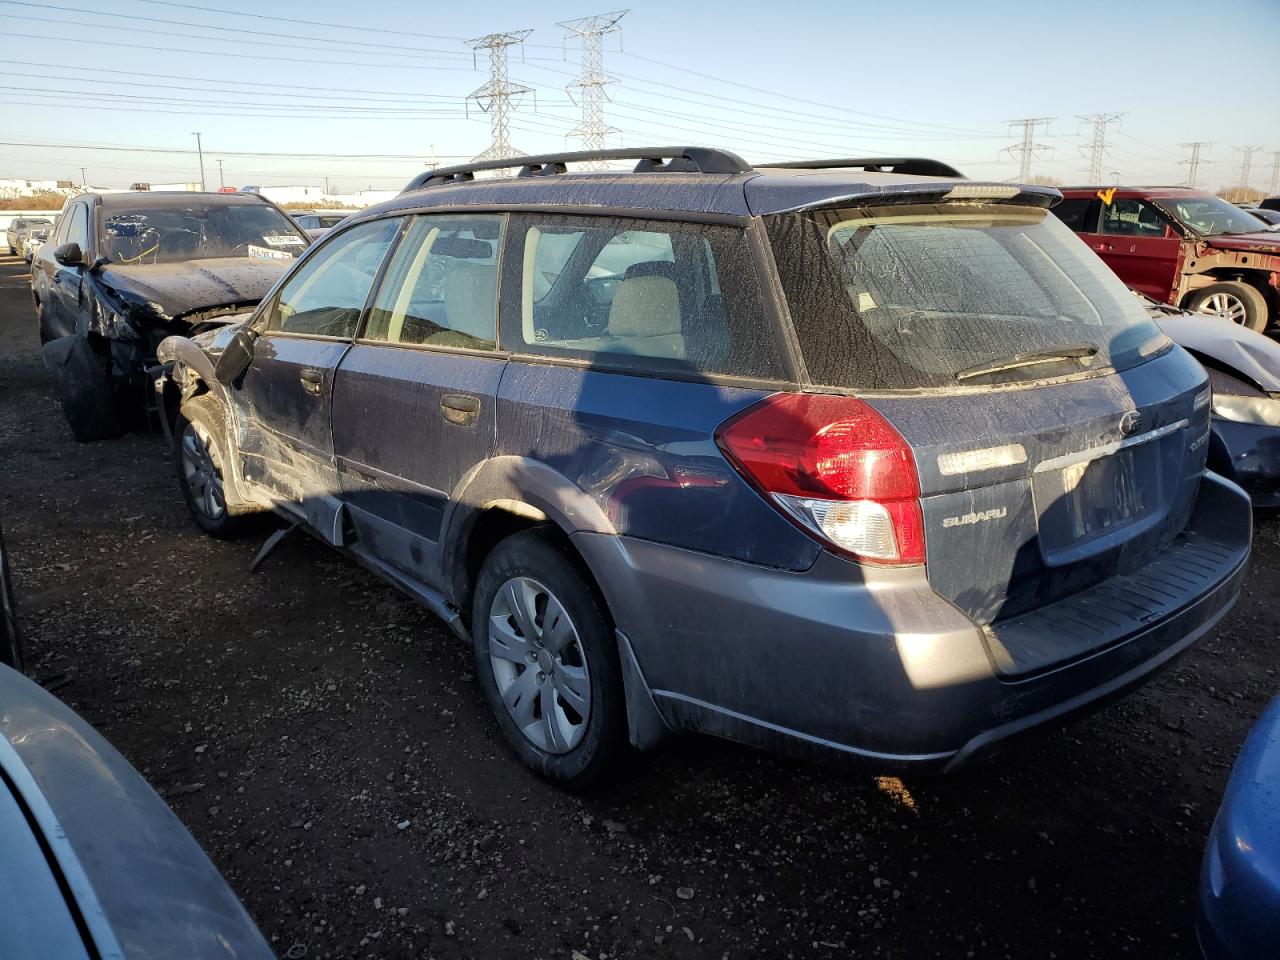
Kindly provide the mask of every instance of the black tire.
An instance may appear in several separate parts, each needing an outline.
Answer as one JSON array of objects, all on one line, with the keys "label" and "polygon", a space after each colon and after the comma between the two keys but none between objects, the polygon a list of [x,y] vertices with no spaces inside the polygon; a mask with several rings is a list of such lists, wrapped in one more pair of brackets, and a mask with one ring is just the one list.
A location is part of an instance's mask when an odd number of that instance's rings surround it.
[{"label": "black tire", "polygon": [[[235,512],[229,507],[225,486],[224,464],[228,463],[229,450],[221,408],[214,398],[206,394],[186,401],[177,416],[173,431],[173,456],[178,482],[193,522],[205,533],[220,539],[230,539],[248,532],[253,516]],[[202,460],[201,449],[208,459]]]},{"label": "black tire", "polygon": [[11,245],[9,245],[9,256],[16,256],[17,250]]},{"label": "black tire", "polygon": [[75,438],[82,443],[114,438],[122,434],[122,424],[109,372],[110,360],[96,352],[87,338],[72,336],[49,342],[42,353],[57,382],[62,410]]},{"label": "black tire", "polygon": [[1188,300],[1188,309],[1192,312],[1219,313],[1219,304],[1227,304],[1236,315],[1230,318],[1253,331],[1264,332],[1269,323],[1269,313],[1267,301],[1261,292],[1247,283],[1240,281],[1221,281],[1196,291]]},{"label": "black tire", "polygon": [[[473,646],[479,683],[510,746],[527,767],[549,780],[576,789],[595,783],[627,753],[625,702],[615,638],[607,612],[573,553],[542,528],[534,528],[516,533],[499,543],[483,561],[471,605]],[[590,696],[588,715],[581,720],[577,743],[565,752],[550,751],[535,744],[519,725],[504,703],[490,650],[489,622],[500,590],[509,582],[524,578],[542,585],[567,614],[576,637],[572,643],[574,660],[580,656]],[[562,718],[573,712],[565,700],[556,700]],[[556,686],[553,671],[561,669],[553,664],[548,669],[548,686]],[[523,668],[542,677],[542,665],[529,664]],[[541,689],[529,699],[545,704]],[[507,622],[519,633],[513,618]],[[541,726],[547,714],[535,723]]]}]

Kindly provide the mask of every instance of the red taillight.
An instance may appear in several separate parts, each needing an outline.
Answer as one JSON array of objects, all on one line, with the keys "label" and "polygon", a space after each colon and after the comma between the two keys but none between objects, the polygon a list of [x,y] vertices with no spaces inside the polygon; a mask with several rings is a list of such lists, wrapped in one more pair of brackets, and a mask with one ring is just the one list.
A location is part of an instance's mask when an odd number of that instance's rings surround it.
[{"label": "red taillight", "polygon": [[924,562],[924,539],[918,478],[913,453],[904,439],[877,411],[859,399],[830,395],[774,394],[725,422],[715,434],[718,444],[739,471],[794,518],[838,548],[873,563],[916,564]]}]

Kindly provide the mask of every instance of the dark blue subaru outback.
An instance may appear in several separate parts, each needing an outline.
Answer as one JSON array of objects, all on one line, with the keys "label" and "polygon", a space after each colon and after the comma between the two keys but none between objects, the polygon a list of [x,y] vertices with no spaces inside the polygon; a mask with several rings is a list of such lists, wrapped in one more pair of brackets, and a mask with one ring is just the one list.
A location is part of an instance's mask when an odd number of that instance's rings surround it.
[{"label": "dark blue subaru outback", "polygon": [[[1030,728],[1066,717],[1143,682],[1223,617],[1238,592],[1251,543],[1250,501],[1236,486],[1204,470],[1211,399],[1204,371],[1160,332],[1123,284],[1048,210],[1060,197],[1052,188],[973,182],[936,160],[845,160],[754,168],[730,153],[700,147],[520,158],[424,173],[395,199],[351,217],[308,251],[253,313],[218,331],[163,342],[157,391],[172,417],[179,481],[196,524],[215,536],[231,535],[248,515],[274,509],[430,606],[474,646],[479,679],[506,736],[526,764],[556,781],[585,783],[633,746],[649,748],[670,731],[700,731],[777,749],[853,756],[883,767],[951,768]],[[569,172],[568,163],[635,159],[632,172]],[[475,178],[505,167],[515,176]]]}]

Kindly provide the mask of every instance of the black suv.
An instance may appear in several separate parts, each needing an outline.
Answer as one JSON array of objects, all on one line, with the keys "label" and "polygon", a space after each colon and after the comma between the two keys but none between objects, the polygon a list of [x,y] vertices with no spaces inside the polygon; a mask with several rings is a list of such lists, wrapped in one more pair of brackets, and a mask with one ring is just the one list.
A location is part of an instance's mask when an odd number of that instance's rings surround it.
[{"label": "black suv", "polygon": [[146,370],[154,362],[156,344],[171,334],[192,332],[214,318],[252,309],[311,240],[282,210],[261,196],[206,193],[129,192],[81,194],[67,201],[54,232],[32,261],[32,289],[46,365],[58,380],[64,412],[78,440],[94,440],[114,435],[142,410],[148,396]]}]

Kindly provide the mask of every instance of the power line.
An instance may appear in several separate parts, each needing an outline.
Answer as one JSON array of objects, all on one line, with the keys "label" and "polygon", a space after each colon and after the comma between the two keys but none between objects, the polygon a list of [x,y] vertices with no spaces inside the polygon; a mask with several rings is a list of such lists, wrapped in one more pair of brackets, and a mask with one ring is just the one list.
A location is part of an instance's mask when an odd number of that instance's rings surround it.
[{"label": "power line", "polygon": [[531,29],[492,34],[466,41],[473,50],[487,50],[489,55],[490,79],[467,97],[475,100],[490,114],[491,134],[491,145],[474,159],[477,161],[509,158],[517,153],[510,144],[508,112],[513,98],[532,92],[530,87],[510,82],[508,78],[508,47],[522,43],[529,36]]},{"label": "power line", "polygon": [[1197,185],[1197,176],[1202,161],[1202,150],[1212,145],[1212,142],[1201,141],[1180,144],[1179,146],[1192,150],[1189,158],[1180,161],[1179,165],[1184,165],[1188,167],[1187,186],[1194,189]]},{"label": "power line", "polygon": [[[780,93],[741,82],[730,80],[631,52],[620,51],[623,55],[674,70],[754,92],[839,112],[885,120],[898,124],[911,125],[961,133],[972,133],[979,132],[966,128],[960,128],[856,110],[846,107]],[[672,86],[671,89],[688,89]]]},{"label": "power line", "polygon": [[329,28],[405,36],[415,36],[424,38],[457,41],[465,41],[462,37],[415,32],[403,29],[376,28],[347,23],[336,23],[274,16],[209,7],[198,4],[181,3],[174,0],[140,0],[140,2],[169,7],[188,9],[206,13],[217,13],[240,18],[248,18],[312,26],[331,27]]},{"label": "power line", "polygon": [[[435,53],[449,59],[465,59],[465,54],[460,51],[336,39],[293,33],[281,33],[259,30],[246,31],[244,27],[232,27],[188,21],[100,11],[91,9],[52,4],[30,2],[26,0],[0,0],[0,4],[37,9],[58,11],[108,17],[113,20],[123,20],[186,27],[201,30],[235,34],[232,39],[238,42],[254,42],[245,40],[245,34],[261,37],[273,37],[289,41],[288,46],[294,46],[299,39],[326,43],[365,47],[379,51],[386,50],[401,50],[420,56],[425,53]],[[158,32],[131,26],[120,26],[14,15],[10,15],[12,19],[26,19],[89,27],[126,30],[138,32]],[[209,37],[200,39],[222,39]],[[181,36],[185,34],[167,34]]]},{"label": "power line", "polygon": [[1272,165],[1269,189],[1269,195],[1275,195],[1280,184],[1280,151],[1272,151]]},{"label": "power line", "polygon": [[[215,153],[227,157],[281,158],[288,159],[391,160],[404,160],[421,162],[421,155],[361,154],[357,153],[347,154],[325,153],[210,150]],[[54,143],[7,140],[0,140],[0,146],[7,146],[125,152],[191,155],[196,153],[194,149],[154,146],[145,146],[110,144],[91,144],[58,142]],[[461,155],[447,155],[442,159],[464,159]]]},{"label": "power line", "polygon": [[[467,118],[460,101],[456,107],[416,107],[408,103],[391,107],[373,107],[356,104],[330,103],[298,103],[248,102],[224,99],[211,100],[188,97],[173,97],[158,95],[115,93],[103,91],[87,91],[38,87],[8,87],[0,86],[0,90],[8,90],[15,94],[25,94],[64,99],[76,98],[81,102],[139,102],[170,106],[186,105],[234,108],[247,111],[266,109],[285,109],[299,111],[334,111],[330,115],[371,113],[391,118],[433,116]],[[244,96],[246,91],[208,91]]]},{"label": "power line", "polygon": [[[7,36],[25,39],[46,40],[59,44],[70,43],[88,44],[97,47],[107,46],[175,53],[180,53],[279,62],[304,63],[314,67],[315,59],[294,58],[277,55],[240,54],[222,51],[196,50],[185,48],[172,48],[97,39],[87,39],[15,33],[11,33]],[[471,72],[469,67],[433,66],[414,64],[395,64],[326,60],[324,65],[337,65],[367,67],[384,67],[392,69]]]},{"label": "power line", "polygon": [[[215,78],[160,74],[150,72],[121,70],[108,68],[86,67],[70,64],[53,64],[37,62],[10,60],[0,60],[0,63],[50,68],[60,70],[73,70],[114,75],[142,76],[151,78],[189,80],[240,86],[249,86],[256,90],[261,88],[261,82],[236,80],[229,78]],[[311,90],[329,93],[337,92],[346,93],[404,95],[399,91],[371,90],[359,88],[325,87],[306,86],[290,82],[289,86],[290,90]],[[428,94],[414,94],[414,99],[445,99],[460,102],[465,101],[465,97],[450,95]],[[68,80],[73,79],[80,80],[85,78],[71,78],[60,74],[53,79]]]},{"label": "power line", "polygon": [[1015,127],[1021,127],[1023,132],[1021,143],[1008,146],[1004,152],[1019,156],[1019,177],[1020,181],[1027,181],[1030,177],[1031,163],[1033,155],[1053,148],[1033,143],[1036,128],[1042,125],[1046,126],[1053,118],[1024,118],[1016,120],[1008,121],[1011,130]]},{"label": "power line", "polygon": [[1079,120],[1093,124],[1093,133],[1089,148],[1089,156],[1090,160],[1089,173],[1090,182],[1096,183],[1101,181],[1103,160],[1106,149],[1106,129],[1109,124],[1117,122],[1125,114],[1121,113],[1109,114],[1100,113],[1092,115],[1078,115]]},{"label": "power line", "polygon": [[[603,39],[607,34],[622,32],[618,22],[630,11],[625,10],[558,23],[570,36],[579,38],[582,43],[581,74],[565,87],[571,99],[576,88],[581,99],[582,123],[569,132],[569,136],[580,139],[585,150],[600,150],[604,148],[606,136],[620,131],[607,125],[604,116],[604,104],[609,86],[618,82],[604,71]],[[605,164],[598,161],[587,165],[592,168],[603,169]]]}]

